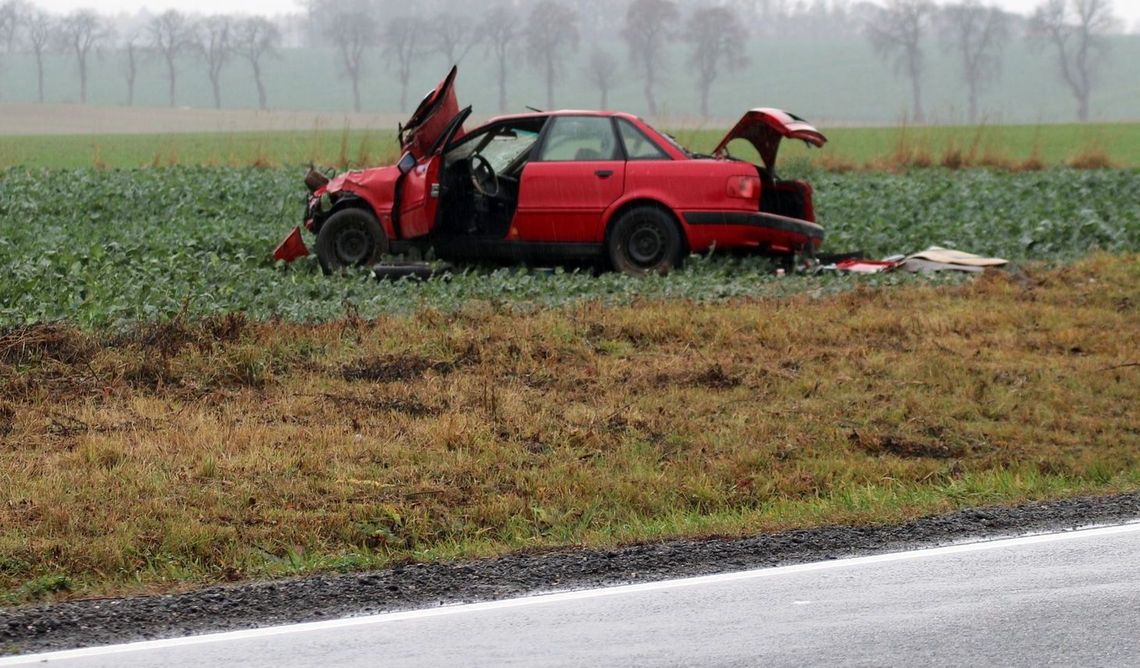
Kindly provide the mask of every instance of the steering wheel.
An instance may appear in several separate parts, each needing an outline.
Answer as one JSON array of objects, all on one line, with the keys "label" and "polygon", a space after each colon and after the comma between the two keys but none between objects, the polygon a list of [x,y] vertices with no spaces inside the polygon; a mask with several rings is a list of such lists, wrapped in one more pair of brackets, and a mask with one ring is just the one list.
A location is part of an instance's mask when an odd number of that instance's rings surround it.
[{"label": "steering wheel", "polygon": [[488,197],[493,197],[499,194],[500,189],[500,185],[498,177],[488,160],[483,156],[479,154],[475,154],[470,159],[470,170],[472,183],[475,189],[481,194]]}]

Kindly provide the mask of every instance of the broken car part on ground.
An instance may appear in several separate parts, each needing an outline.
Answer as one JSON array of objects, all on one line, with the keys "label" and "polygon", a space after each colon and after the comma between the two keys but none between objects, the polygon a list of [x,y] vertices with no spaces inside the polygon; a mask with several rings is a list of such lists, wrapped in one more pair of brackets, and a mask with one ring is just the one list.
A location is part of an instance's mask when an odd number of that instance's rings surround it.
[{"label": "broken car part on ground", "polygon": [[[467,133],[462,126],[472,108],[459,109],[454,91],[455,67],[426,97],[399,132],[403,153],[397,165],[348,172],[330,179],[312,170],[305,179],[310,195],[303,226],[316,236],[316,253],[323,269],[373,265],[385,254],[432,248],[437,256],[448,260],[575,261],[602,262],[629,274],[662,273],[678,265],[686,254],[716,249],[747,250],[776,257],[789,265],[796,253],[812,253],[821,245],[825,232],[815,221],[811,186],[803,181],[777,179],[775,162],[781,140],[788,137],[821,147],[827,139],[804,120],[774,108],[749,110],[719,144],[713,156],[693,154],[634,115],[602,111],[556,111],[500,116]],[[274,258],[288,262],[309,253],[297,226],[276,249]],[[751,143],[762,159],[759,165],[731,158],[727,144],[738,139]]]}]

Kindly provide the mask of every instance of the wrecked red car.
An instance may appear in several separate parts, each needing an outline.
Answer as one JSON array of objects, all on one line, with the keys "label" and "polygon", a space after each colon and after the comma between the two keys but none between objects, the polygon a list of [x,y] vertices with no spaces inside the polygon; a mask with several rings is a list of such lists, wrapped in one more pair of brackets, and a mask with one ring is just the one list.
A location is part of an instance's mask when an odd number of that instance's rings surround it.
[{"label": "wrecked red car", "polygon": [[[570,111],[538,112],[498,117],[469,132],[463,128],[472,108],[460,109],[454,96],[455,68],[428,94],[398,134],[403,153],[397,165],[343,173],[330,180],[313,170],[305,178],[310,194],[303,226],[316,236],[316,252],[323,270],[378,263],[382,256],[431,247],[439,258],[451,260],[503,259],[528,262],[604,261],[617,270],[633,274],[664,272],[678,265],[687,254],[715,249],[748,249],[785,259],[817,249],[824,237],[823,228],[814,221],[811,186],[803,181],[777,179],[774,167],[781,140],[791,138],[821,147],[827,139],[807,122],[781,110],[760,108],[747,112],[722,140],[712,156],[695,155],[632,114],[604,111]],[[277,248],[273,257],[289,262],[308,253],[298,226]],[[730,158],[726,146],[735,138],[751,142],[761,158],[758,165]]]}]

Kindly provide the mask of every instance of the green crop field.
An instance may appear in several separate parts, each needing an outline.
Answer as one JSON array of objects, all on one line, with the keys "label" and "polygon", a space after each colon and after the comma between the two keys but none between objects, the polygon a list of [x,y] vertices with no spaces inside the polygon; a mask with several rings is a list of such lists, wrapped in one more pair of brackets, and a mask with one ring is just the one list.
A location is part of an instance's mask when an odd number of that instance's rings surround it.
[{"label": "green crop field", "polygon": [[[693,259],[686,270],[667,277],[636,280],[611,274],[596,278],[574,271],[549,277],[508,269],[468,271],[453,278],[422,283],[375,284],[365,273],[326,279],[311,258],[288,267],[274,265],[268,255],[300,215],[303,190],[294,169],[176,167],[138,170],[67,170],[11,169],[0,173],[0,262],[7,270],[0,288],[0,325],[61,320],[96,326],[170,317],[177,313],[214,314],[240,310],[257,319],[323,320],[343,316],[348,309],[366,316],[427,306],[453,309],[470,299],[547,304],[594,298],[625,301],[637,296],[685,296],[706,299],[794,290],[828,290],[849,285],[857,278],[807,277],[776,281],[763,262]],[[940,245],[1017,260],[1074,258],[1093,250],[1140,251],[1140,180],[1132,170],[1050,170],[1022,173],[929,169],[904,174],[813,172],[818,216],[828,229],[827,251],[861,250],[880,256]]]}]

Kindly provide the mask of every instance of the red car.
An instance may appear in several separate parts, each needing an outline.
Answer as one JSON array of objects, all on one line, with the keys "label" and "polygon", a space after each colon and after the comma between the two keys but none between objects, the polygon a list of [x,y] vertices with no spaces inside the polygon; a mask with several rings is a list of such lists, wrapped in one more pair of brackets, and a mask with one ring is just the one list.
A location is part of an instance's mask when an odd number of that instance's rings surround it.
[{"label": "red car", "polygon": [[[397,165],[344,173],[330,180],[312,170],[305,179],[310,195],[304,226],[316,236],[316,252],[324,270],[376,263],[384,254],[431,246],[444,260],[507,259],[532,262],[606,260],[614,269],[633,274],[669,271],[688,254],[715,249],[748,249],[786,259],[818,249],[825,232],[815,223],[810,184],[776,179],[774,165],[781,139],[794,138],[816,146],[825,144],[825,136],[803,120],[777,109],[752,109],[726,135],[711,156],[694,155],[632,114],[603,111],[554,111],[496,117],[468,133],[462,126],[472,109],[459,109],[453,89],[456,68],[425,98],[399,134],[403,154]],[[274,257],[288,262],[309,253],[296,227],[275,251]],[[761,166],[728,157],[726,144],[737,138],[751,142],[763,162]]]}]

